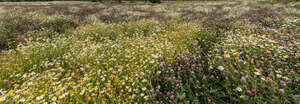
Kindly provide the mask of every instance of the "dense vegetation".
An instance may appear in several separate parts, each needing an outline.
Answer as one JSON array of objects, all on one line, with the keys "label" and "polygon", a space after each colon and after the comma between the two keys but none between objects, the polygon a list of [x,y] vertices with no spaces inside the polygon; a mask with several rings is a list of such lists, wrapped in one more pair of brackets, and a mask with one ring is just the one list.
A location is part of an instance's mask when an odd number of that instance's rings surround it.
[{"label": "dense vegetation", "polygon": [[123,1],[127,1],[125,2],[131,1],[129,2],[138,1],[143,1],[147,2],[148,1],[154,3],[158,3],[161,1],[159,0],[0,0],[0,2],[30,2],[45,1],[85,1],[100,2],[119,2],[119,3]]},{"label": "dense vegetation", "polygon": [[10,104],[17,103],[93,103],[163,103],[277,103],[300,103],[300,2],[256,1],[215,1],[165,2],[155,5],[142,2],[117,4],[107,4],[88,2],[36,2],[0,3],[0,90],[0,103]]}]

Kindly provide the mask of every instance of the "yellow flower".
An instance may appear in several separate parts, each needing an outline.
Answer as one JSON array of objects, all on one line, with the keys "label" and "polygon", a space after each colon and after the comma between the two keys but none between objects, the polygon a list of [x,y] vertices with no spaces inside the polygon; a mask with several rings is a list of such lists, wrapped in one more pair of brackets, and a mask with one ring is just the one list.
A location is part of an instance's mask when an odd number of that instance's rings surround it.
[{"label": "yellow flower", "polygon": [[10,94],[14,91],[12,90],[11,90],[7,93]]},{"label": "yellow flower", "polygon": [[243,95],[241,95],[240,98],[243,99],[246,97]]},{"label": "yellow flower", "polygon": [[225,59],[226,58],[230,58],[230,55],[228,54],[224,54]]},{"label": "yellow flower", "polygon": [[17,84],[12,85],[15,87],[16,87],[20,86]]}]

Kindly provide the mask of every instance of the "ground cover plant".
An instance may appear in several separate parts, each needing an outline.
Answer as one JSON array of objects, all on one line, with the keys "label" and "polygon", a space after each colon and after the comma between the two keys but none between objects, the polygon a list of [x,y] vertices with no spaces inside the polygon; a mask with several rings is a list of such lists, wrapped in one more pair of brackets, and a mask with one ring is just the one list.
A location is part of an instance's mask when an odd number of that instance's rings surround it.
[{"label": "ground cover plant", "polygon": [[48,103],[52,104],[69,103],[99,103],[154,103],[158,104],[171,103],[283,103],[300,104],[300,2],[294,1],[285,2],[279,1],[256,1],[173,1],[154,4],[140,2],[116,4],[78,1],[74,2],[57,1],[53,2],[21,2],[13,3],[5,2],[0,4],[0,103],[10,104],[19,103]]}]

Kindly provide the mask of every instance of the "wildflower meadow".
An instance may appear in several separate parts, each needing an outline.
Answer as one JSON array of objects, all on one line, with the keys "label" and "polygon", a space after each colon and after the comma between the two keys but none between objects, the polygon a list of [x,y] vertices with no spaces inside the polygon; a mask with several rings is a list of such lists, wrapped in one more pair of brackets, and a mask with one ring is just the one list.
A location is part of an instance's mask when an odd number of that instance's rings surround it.
[{"label": "wildflower meadow", "polygon": [[146,3],[141,1],[117,3],[108,3],[81,1],[26,2],[0,2],[0,104],[7,104],[105,104],[125,104],[129,103],[166,104],[225,104],[229,103],[248,104],[270,104],[300,104],[300,1],[252,0],[217,0],[215,1],[163,1],[159,4]]}]

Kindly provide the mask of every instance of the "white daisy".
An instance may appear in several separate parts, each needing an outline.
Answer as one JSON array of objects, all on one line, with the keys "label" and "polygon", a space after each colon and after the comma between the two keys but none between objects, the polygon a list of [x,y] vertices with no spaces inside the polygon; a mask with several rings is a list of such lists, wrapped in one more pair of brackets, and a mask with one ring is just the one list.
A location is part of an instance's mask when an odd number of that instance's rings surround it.
[{"label": "white daisy", "polygon": [[240,92],[242,91],[242,88],[241,87],[237,87],[236,90]]},{"label": "white daisy", "polygon": [[223,71],[224,69],[224,67],[222,66],[218,66],[217,69],[220,69],[218,70]]}]

